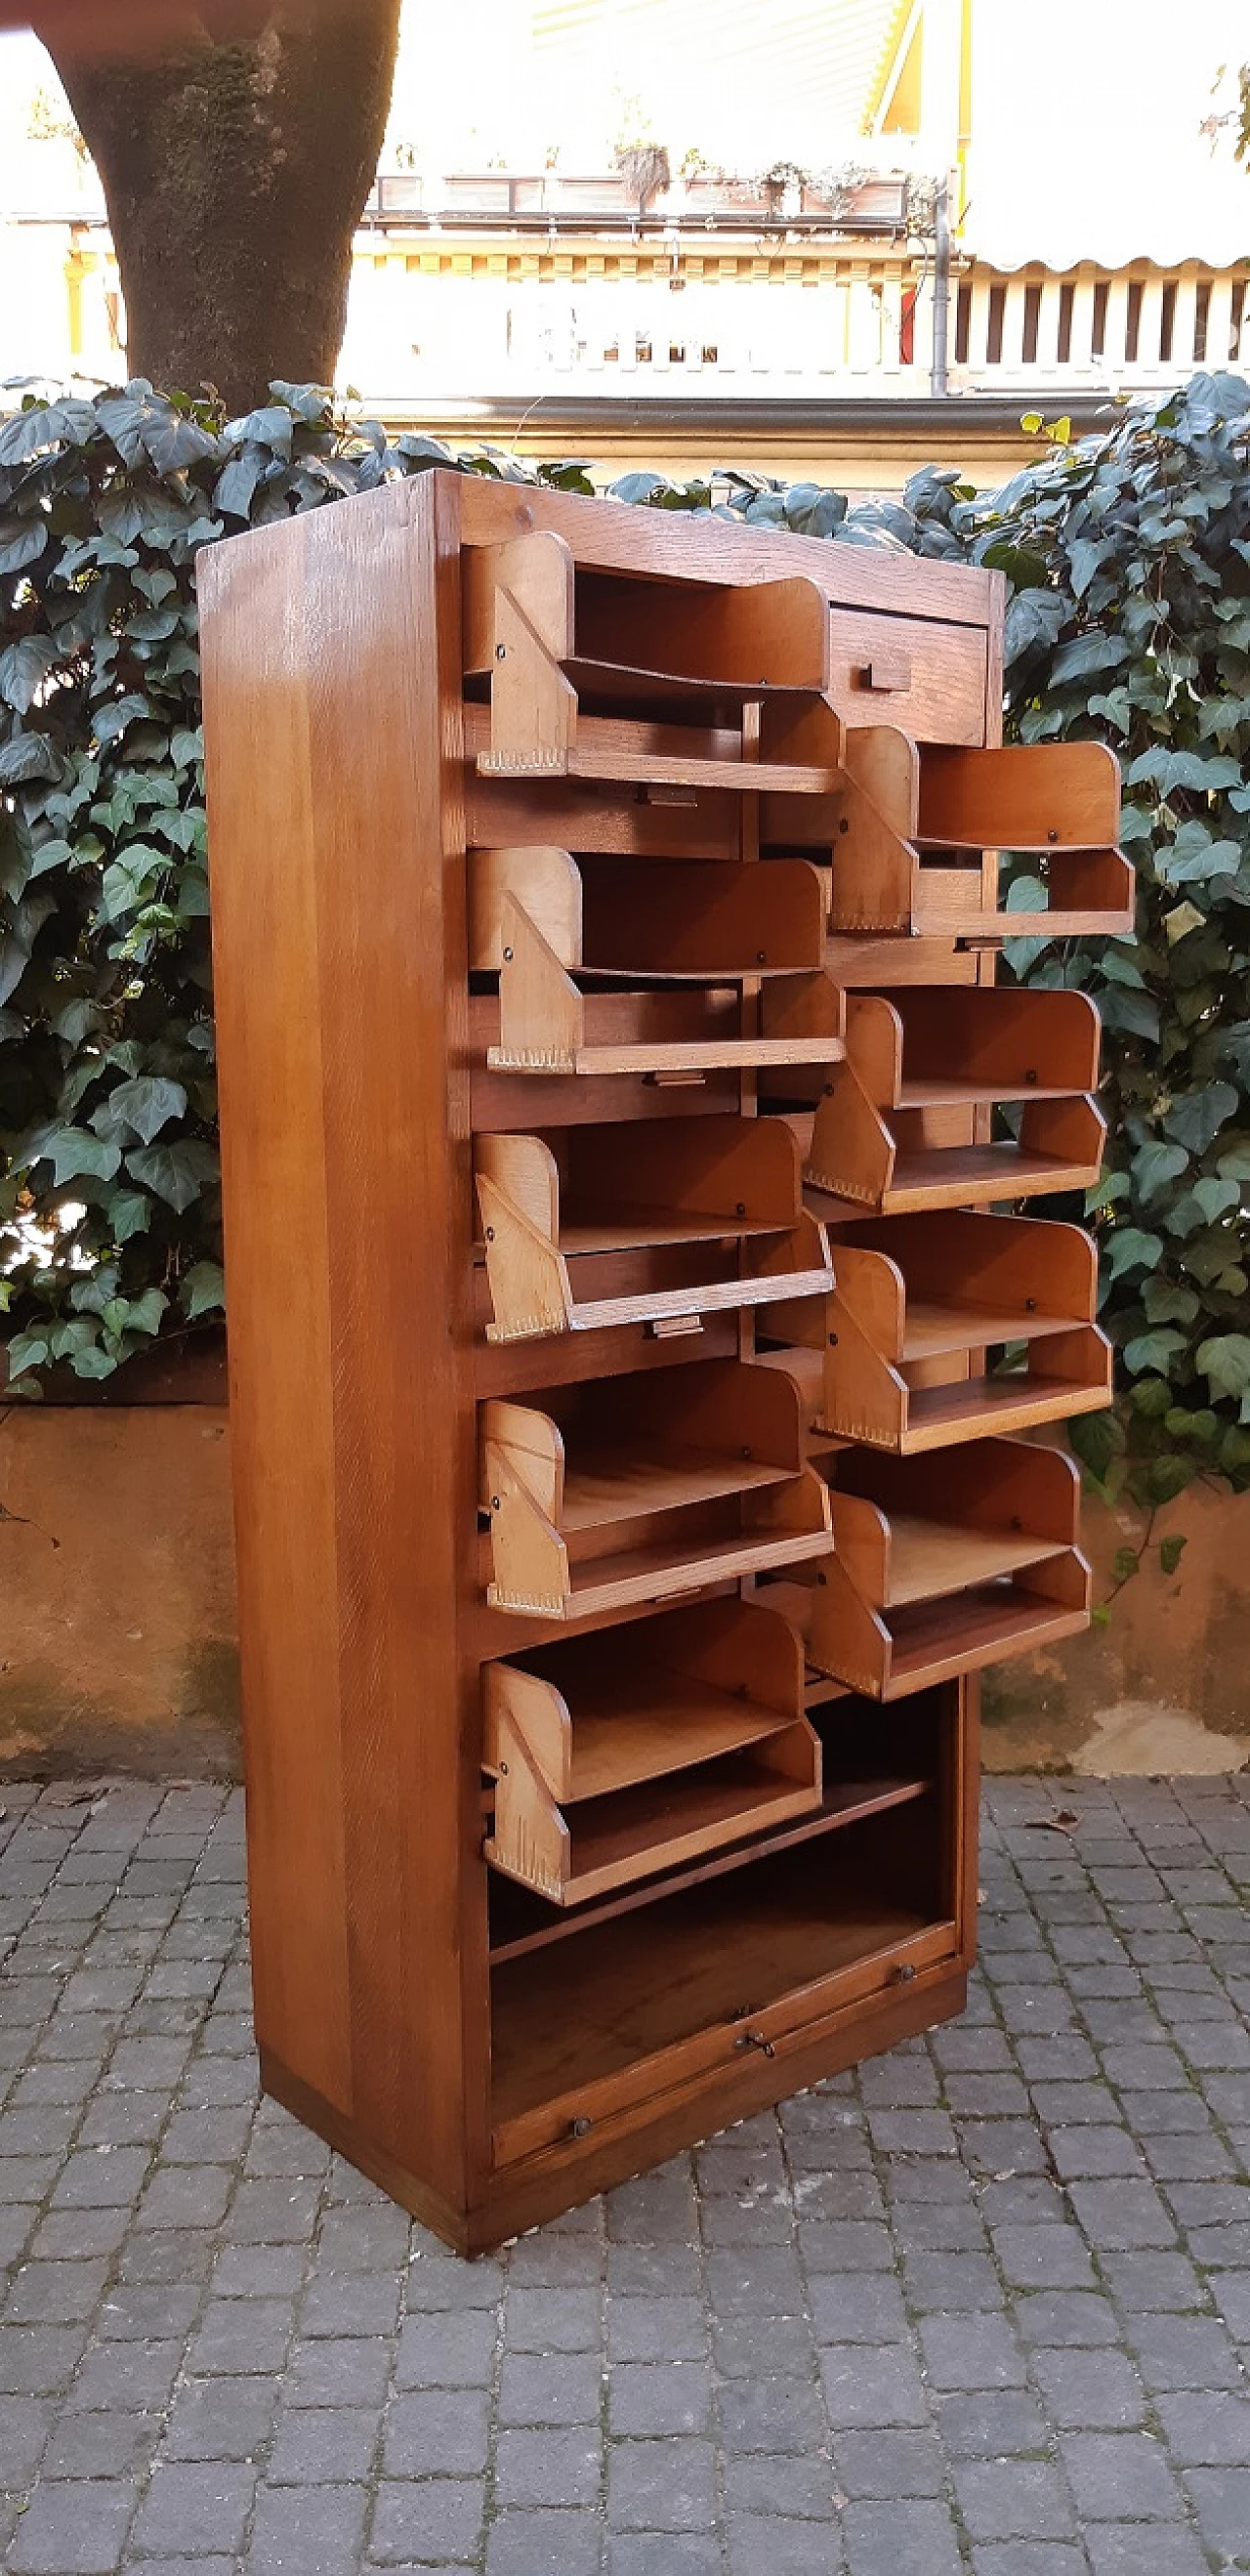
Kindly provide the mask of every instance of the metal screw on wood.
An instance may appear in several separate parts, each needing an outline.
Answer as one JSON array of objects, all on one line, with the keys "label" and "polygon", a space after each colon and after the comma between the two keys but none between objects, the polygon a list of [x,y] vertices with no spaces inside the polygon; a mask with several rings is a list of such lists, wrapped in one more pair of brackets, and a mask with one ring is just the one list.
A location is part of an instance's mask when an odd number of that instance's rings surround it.
[{"label": "metal screw on wood", "polygon": [[502,956],[505,963],[513,962],[514,952],[511,947],[505,946],[502,951]]},{"label": "metal screw on wood", "polygon": [[584,2138],[591,2131],[592,2123],[588,2117],[580,2116],[574,2118],[570,2124],[571,2135],[576,2139]]},{"label": "metal screw on wood", "polygon": [[502,661],[506,656],[506,646],[502,643],[498,643],[495,648],[495,657],[497,661]]}]

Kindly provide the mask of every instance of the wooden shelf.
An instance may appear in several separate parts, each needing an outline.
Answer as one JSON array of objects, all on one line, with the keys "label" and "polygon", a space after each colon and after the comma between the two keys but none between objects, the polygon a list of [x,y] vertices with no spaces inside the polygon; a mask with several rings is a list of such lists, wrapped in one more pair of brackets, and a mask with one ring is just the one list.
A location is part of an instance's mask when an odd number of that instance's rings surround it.
[{"label": "wooden shelf", "polygon": [[[765,838],[777,846],[821,848],[833,858],[829,927],[835,935],[898,934],[993,945],[1015,938],[1132,934],[1136,887],[1132,866],[1118,847],[1121,778],[1114,752],[1094,742],[974,750],[913,742],[896,728],[868,726],[847,734],[843,778],[819,812],[783,798],[764,812]],[[1036,854],[1031,875],[1045,884],[1046,906],[1025,911],[1001,902],[998,853]]]},{"label": "wooden shelf", "polygon": [[[832,1296],[774,1308],[760,1325],[770,1342],[803,1344],[799,1377],[810,1427],[835,1437],[905,1454],[1027,1428],[1105,1406],[1111,1397],[1111,1345],[1096,1325],[1097,1267],[1093,1242],[1077,1227],[983,1214],[931,1212],[849,1227],[837,1236]],[[978,1362],[986,1349],[1022,1346],[1024,1364],[992,1375]]]},{"label": "wooden shelf", "polygon": [[484,1675],[486,1768],[495,1775],[495,1817],[485,1853],[494,1866],[558,1905],[583,1902],[820,1805],[820,1745],[802,1713],[802,1671],[797,1639],[781,1618],[738,1601],[720,1601],[561,1646],[524,1660],[488,1665]]},{"label": "wooden shelf", "polygon": [[[832,1501],[835,1556],[810,1572],[804,1626],[806,1658],[818,1670],[876,1698],[894,1699],[962,1670],[975,1669],[1084,1628],[1088,1619],[1090,1572],[1077,1547],[1080,1479],[1064,1453],[999,1438],[945,1451],[941,1456],[892,1459],[859,1449],[840,1452]],[[794,1616],[793,1586],[787,1585],[778,1606]]]},{"label": "wooden shelf", "polygon": [[[538,847],[476,852],[471,912],[476,967],[499,974],[499,1042],[487,1051],[488,1067],[530,1074],[688,1074],[724,1067],[820,1065],[842,1058],[841,996],[819,966],[821,893],[816,873],[800,862],[784,872],[676,861],[671,869],[590,866],[588,926],[582,873],[567,851]],[[713,1017],[714,994],[680,987],[721,985],[737,978],[728,1011]],[[765,978],[762,1001],[745,1016],[742,985],[745,978]],[[643,990],[583,991],[583,984],[611,977],[617,984],[652,979]]]},{"label": "wooden shelf", "polygon": [[821,1480],[805,1467],[797,1392],[777,1373],[732,1361],[706,1361],[636,1380],[620,1377],[554,1390],[540,1405],[492,1400],[481,1406],[481,1498],[490,1520],[493,1573],[486,1592],[491,1607],[545,1619],[575,1619],[681,1595],[762,1567],[801,1561],[830,1549],[828,1494]]},{"label": "wooden shelf", "polygon": [[[876,1776],[830,1780],[826,1774],[817,1812],[751,1834],[749,1852],[734,1842],[728,1849],[655,1874],[640,1886],[548,1912],[550,1901],[527,1895],[513,1914],[505,1910],[501,1922],[493,1922],[490,1950],[492,1964],[524,1956],[589,1927],[631,1913],[685,1887],[703,1883],[753,1863],[931,1796],[936,1785],[932,1776],[883,1772]],[[511,1889],[519,1883],[509,1879],[500,1883]]]},{"label": "wooden shelf", "polygon": [[[983,1143],[914,1140],[906,1112],[881,1112],[868,1101],[847,1066],[832,1068],[826,1096],[814,1114],[787,1119],[803,1150],[813,1212],[821,1214],[821,1198],[891,1217],[930,1210],[1008,1206],[1016,1200],[1091,1187],[1100,1174],[1106,1125],[1092,1098],[1029,1105],[1023,1112],[1018,1138]],[[822,1213],[832,1223],[838,1210],[830,1205]]]},{"label": "wooden shelf", "polygon": [[[518,1339],[639,1322],[694,1321],[703,1313],[758,1305],[829,1286],[832,1276],[824,1231],[801,1208],[798,1145],[777,1122],[720,1117],[622,1123],[602,1129],[560,1131],[553,1144],[540,1137],[509,1134],[477,1138],[475,1168],[494,1321],[487,1331],[491,1339]],[[720,1264],[690,1261],[688,1278],[673,1284],[663,1256],[704,1245],[724,1248]],[[611,1279],[598,1275],[601,1256],[629,1255],[613,1263]]]},{"label": "wooden shelf", "polygon": [[1057,1099],[1093,1092],[1099,1080],[1099,1021],[1096,1008],[1083,992],[976,986],[951,988],[938,985],[901,987],[893,993],[851,994],[846,1003],[846,1057],[867,1097],[880,1109],[901,1111]]}]

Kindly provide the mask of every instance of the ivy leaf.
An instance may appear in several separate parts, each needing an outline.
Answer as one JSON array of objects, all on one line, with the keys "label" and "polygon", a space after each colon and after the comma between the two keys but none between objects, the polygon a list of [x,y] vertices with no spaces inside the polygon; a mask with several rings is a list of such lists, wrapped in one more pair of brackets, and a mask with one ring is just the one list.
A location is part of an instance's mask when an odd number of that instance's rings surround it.
[{"label": "ivy leaf", "polygon": [[1205,1221],[1210,1224],[1239,1206],[1241,1194],[1237,1181],[1204,1176],[1193,1184],[1193,1195],[1201,1209]]},{"label": "ivy leaf", "polygon": [[1130,659],[1130,647],[1123,638],[1099,631],[1090,631],[1060,646],[1050,666],[1049,679],[1051,686],[1057,687],[1120,667]]},{"label": "ivy leaf", "polygon": [[77,1177],[91,1176],[105,1180],[111,1180],[120,1166],[121,1154],[118,1145],[88,1130],[64,1125],[55,1130],[42,1147],[42,1157],[53,1162],[55,1186],[59,1189]]},{"label": "ivy leaf", "polygon": [[196,1139],[184,1139],[168,1145],[152,1145],[127,1153],[124,1166],[130,1175],[181,1214],[199,1198],[203,1185],[218,1176],[218,1158],[214,1149]]},{"label": "ivy leaf", "polygon": [[1155,746],[1138,756],[1129,769],[1127,783],[1130,787],[1143,781],[1155,785],[1161,803],[1179,790],[1207,793],[1220,789],[1240,787],[1243,769],[1238,761],[1223,755],[1208,755],[1186,750],[1170,750],[1164,746]]},{"label": "ivy leaf", "polygon": [[19,638],[0,652],[0,697],[21,716],[26,714],[40,689],[61,658],[61,649],[56,637],[34,633]]},{"label": "ivy leaf", "polygon": [[1110,1468],[1125,1453],[1126,1437],[1122,1424],[1113,1410],[1075,1417],[1067,1426],[1068,1438],[1074,1452],[1097,1484],[1105,1486]]},{"label": "ivy leaf", "polygon": [[112,1193],[107,1202],[106,1212],[108,1225],[113,1241],[120,1246],[136,1235],[148,1231],[152,1210],[150,1197],[144,1192],[120,1188]]},{"label": "ivy leaf", "polygon": [[54,779],[58,776],[58,761],[52,744],[45,735],[35,732],[23,732],[14,735],[0,749],[0,787],[10,787],[41,778]]},{"label": "ivy leaf", "polygon": [[1235,1113],[1239,1105],[1238,1094],[1229,1084],[1217,1081],[1206,1085],[1200,1090],[1174,1100],[1162,1122],[1166,1134],[1195,1153],[1204,1153],[1218,1131]]},{"label": "ivy leaf", "polygon": [[1007,665],[1011,666],[1036,650],[1047,648],[1056,641],[1064,620],[1064,604],[1056,593],[1034,589],[1018,591],[1010,601],[1006,612],[1004,652]]},{"label": "ivy leaf", "polygon": [[224,1274],[220,1264],[206,1261],[195,1264],[182,1278],[180,1300],[189,1319],[194,1320],[207,1312],[224,1308],[225,1300]]},{"label": "ivy leaf", "polygon": [[134,691],[114,701],[103,704],[93,711],[92,722],[96,740],[104,747],[118,740],[134,724],[148,717],[150,710],[148,700]]},{"label": "ivy leaf", "polygon": [[35,1332],[14,1335],[5,1346],[10,1383],[31,1369],[46,1365],[50,1355],[46,1335]]},{"label": "ivy leaf", "polygon": [[1195,1291],[1153,1275],[1145,1280],[1142,1287],[1142,1302],[1148,1321],[1154,1324],[1173,1321],[1190,1326],[1201,1312],[1201,1302]]},{"label": "ivy leaf", "polygon": [[1161,1505],[1173,1499],[1193,1482],[1198,1472],[1197,1464],[1192,1459],[1174,1454],[1166,1454],[1152,1459],[1148,1473],[1147,1485],[1150,1502]]},{"label": "ivy leaf", "polygon": [[128,1127],[148,1145],[170,1120],[185,1116],[188,1096],[181,1085],[168,1079],[145,1076],[121,1083],[109,1093],[106,1104],[114,1129],[120,1124]]},{"label": "ivy leaf", "polygon": [[1212,1337],[1199,1344],[1195,1363],[1215,1393],[1240,1400],[1250,1393],[1250,1336],[1237,1333]]},{"label": "ivy leaf", "polygon": [[1161,1258],[1163,1247],[1161,1238],[1150,1232],[1132,1227],[1116,1229],[1107,1239],[1106,1265],[1110,1278],[1117,1279],[1127,1271],[1140,1268],[1153,1269]]},{"label": "ivy leaf", "polygon": [[1177,1331],[1157,1329],[1129,1341],[1124,1347],[1124,1357],[1127,1368],[1136,1375],[1151,1369],[1167,1377],[1172,1363],[1187,1347],[1186,1336]]},{"label": "ivy leaf", "polygon": [[1186,1534],[1171,1534],[1160,1541],[1159,1552],[1161,1570],[1166,1577],[1170,1577],[1176,1573],[1184,1550],[1188,1542]]},{"label": "ivy leaf", "polygon": [[1151,1139],[1133,1156],[1132,1173],[1140,1202],[1146,1204],[1188,1168],[1189,1155],[1183,1146]]},{"label": "ivy leaf", "polygon": [[41,557],[47,546],[50,532],[48,522],[41,516],[26,519],[16,518],[0,519],[0,575],[22,572]]}]

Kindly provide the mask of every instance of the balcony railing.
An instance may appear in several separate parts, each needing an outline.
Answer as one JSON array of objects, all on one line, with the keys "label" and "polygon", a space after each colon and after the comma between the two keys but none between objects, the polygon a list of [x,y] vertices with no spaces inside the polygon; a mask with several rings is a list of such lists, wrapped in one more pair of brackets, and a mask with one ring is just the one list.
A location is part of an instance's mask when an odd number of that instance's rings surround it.
[{"label": "balcony railing", "polygon": [[871,178],[834,197],[811,183],[772,187],[710,175],[680,182],[641,201],[621,173],[518,172],[504,170],[456,173],[431,181],[409,172],[379,174],[362,218],[372,230],[410,227],[457,230],[502,226],[519,231],[623,231],[691,226],[733,233],[790,230],[900,236],[907,226],[907,181],[902,177]]}]

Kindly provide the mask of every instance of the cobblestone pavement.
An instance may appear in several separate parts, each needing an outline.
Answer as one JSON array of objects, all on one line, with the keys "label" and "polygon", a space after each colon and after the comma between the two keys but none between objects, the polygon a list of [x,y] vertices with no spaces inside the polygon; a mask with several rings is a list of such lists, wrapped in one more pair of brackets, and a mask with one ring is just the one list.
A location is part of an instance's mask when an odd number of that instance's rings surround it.
[{"label": "cobblestone pavement", "polygon": [[1119,2576],[1183,2576],[1250,2563],[1250,1780],[1172,1783],[993,1782],[987,1790],[983,1964],[965,2020],[729,2133],[494,2259],[463,2266],[272,2105],[257,2106],[244,1950],[240,1800],[206,1786],[0,1789],[0,2261],[0,2555],[13,2576],[355,2576],[358,2569],[475,2568],[494,2576]]}]

